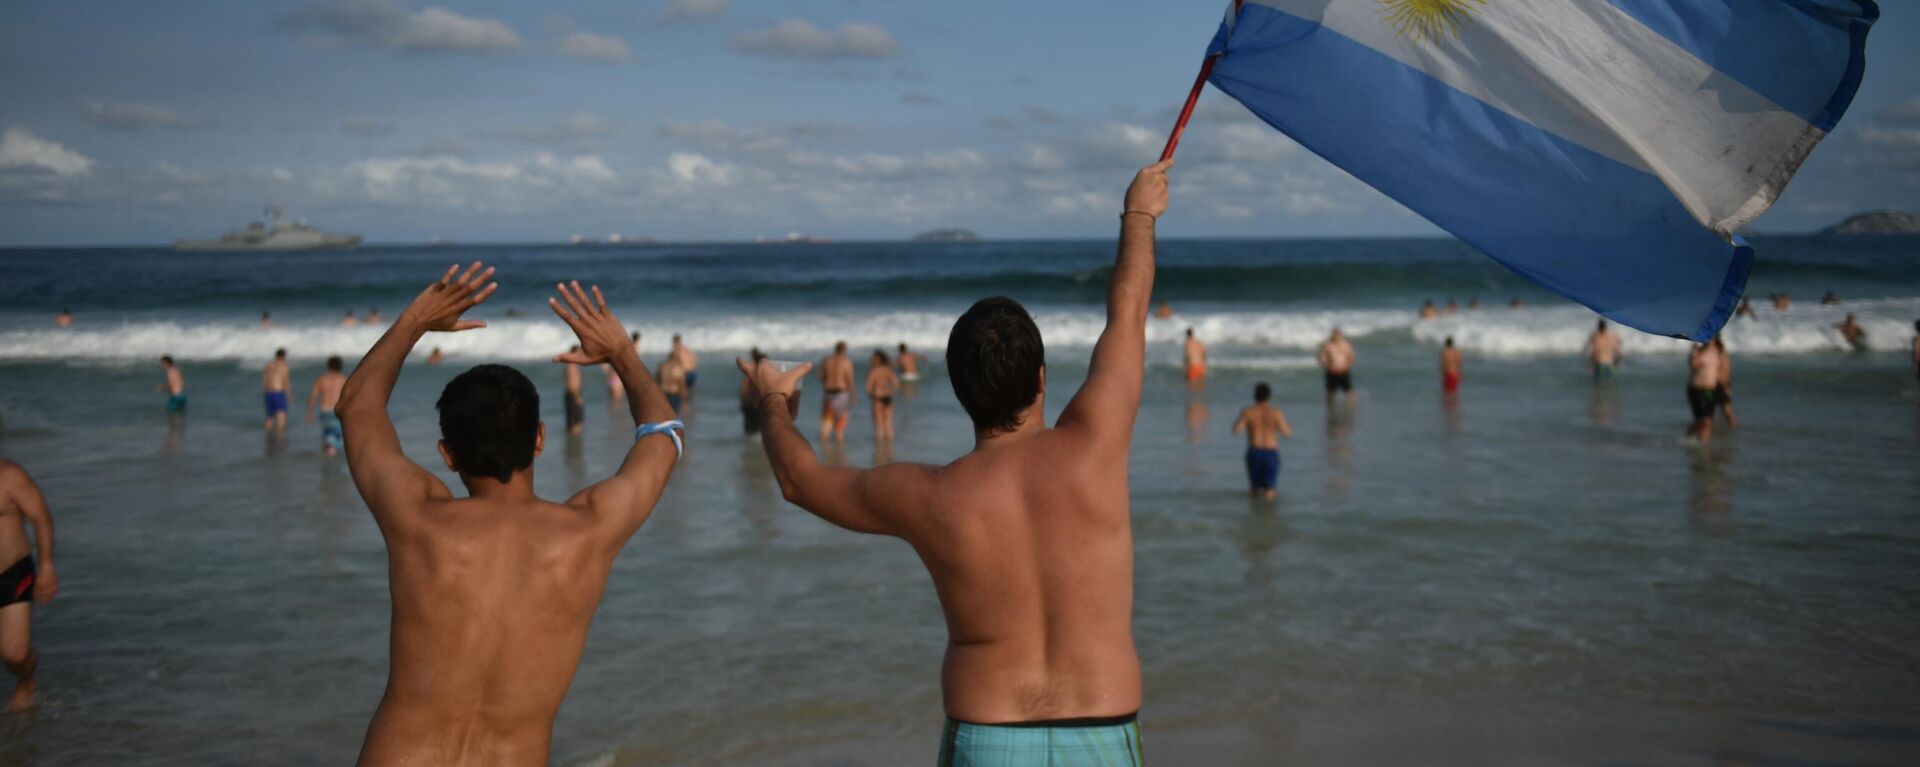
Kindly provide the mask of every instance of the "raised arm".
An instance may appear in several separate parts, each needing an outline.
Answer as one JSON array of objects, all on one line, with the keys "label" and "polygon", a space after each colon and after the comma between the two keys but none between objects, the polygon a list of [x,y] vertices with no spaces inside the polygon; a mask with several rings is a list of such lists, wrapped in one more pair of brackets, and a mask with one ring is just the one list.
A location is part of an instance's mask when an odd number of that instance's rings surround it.
[{"label": "raised arm", "polygon": [[822,465],[810,444],[794,424],[787,404],[796,382],[805,376],[810,364],[778,373],[771,361],[763,360],[753,366],[743,359],[737,363],[750,382],[750,390],[762,417],[762,441],[786,500],[835,525],[856,532],[905,537],[912,522],[920,518],[913,510],[924,508],[934,475],[933,468],[918,464],[897,463],[866,470]]},{"label": "raised arm", "polygon": [[1103,443],[1124,446],[1129,440],[1141,397],[1145,360],[1145,329],[1154,277],[1155,222],[1168,206],[1167,170],[1173,165],[1170,159],[1140,170],[1126,194],[1117,257],[1109,289],[1107,325],[1093,351],[1087,380],[1065,409],[1058,422],[1059,428],[1086,431]]},{"label": "raised arm", "polygon": [[15,499],[26,525],[31,526],[35,547],[34,601],[43,604],[51,601],[57,592],[57,573],[55,565],[55,536],[53,520],[42,493],[30,475],[16,464],[0,462],[0,488]]},{"label": "raised arm", "polygon": [[[576,281],[557,287],[560,298],[548,300],[551,308],[577,334],[580,350],[555,357],[556,362],[584,365],[610,364],[624,386],[632,416],[637,424],[656,424],[674,420],[676,415],[654,377],[648,372],[624,326],[610,310],[598,285],[591,288],[591,295]],[[615,532],[614,545],[623,545],[651,514],[680,455],[673,437],[662,434],[637,439],[614,476],[581,491],[568,504],[583,507],[611,522]]]},{"label": "raised arm", "polygon": [[356,485],[383,530],[400,510],[410,508],[431,495],[451,495],[442,482],[405,456],[387,410],[391,393],[408,353],[428,331],[455,332],[485,327],[483,322],[462,320],[461,315],[493,294],[498,285],[490,281],[495,271],[476,261],[462,274],[457,264],[415,298],[369,351],[344,384],[335,408],[344,433],[346,458]]}]

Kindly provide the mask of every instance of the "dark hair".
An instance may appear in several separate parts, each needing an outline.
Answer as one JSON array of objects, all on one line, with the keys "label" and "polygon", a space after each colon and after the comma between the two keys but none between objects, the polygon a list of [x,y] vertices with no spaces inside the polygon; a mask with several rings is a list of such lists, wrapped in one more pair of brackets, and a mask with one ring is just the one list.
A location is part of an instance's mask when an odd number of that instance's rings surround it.
[{"label": "dark hair", "polygon": [[847,344],[844,340],[836,342],[835,351],[836,354],[845,353],[847,350]]},{"label": "dark hair", "polygon": [[343,361],[341,357],[337,355],[332,355],[326,361],[326,366],[328,370],[339,372],[343,369]]},{"label": "dark hair", "polygon": [[[905,353],[908,349],[908,345],[903,342],[898,345],[899,352]],[[1917,324],[1920,324],[1918,321]]]},{"label": "dark hair", "polygon": [[1271,387],[1266,382],[1258,382],[1254,388],[1254,398],[1256,402],[1267,402],[1271,396]]},{"label": "dark hair", "polygon": [[1916,332],[1920,332],[1920,319],[1915,320],[1915,326]]},{"label": "dark hair", "polygon": [[1185,332],[1186,337],[1191,338],[1194,334],[1194,330],[1192,327],[1188,327]]},{"label": "dark hair", "polygon": [[160,360],[163,364],[170,365],[174,365],[174,359],[169,355],[162,355]]},{"label": "dark hair", "polygon": [[755,346],[750,351],[750,358],[755,362],[767,359],[767,356]]},{"label": "dark hair", "polygon": [[285,348],[278,348],[275,353],[275,359],[283,359],[287,357],[287,352]]},{"label": "dark hair", "polygon": [[1454,338],[1451,336],[1445,337],[1445,346],[1449,347],[1453,347],[1455,344]]},{"label": "dark hair", "polygon": [[1038,329],[1025,307],[1008,297],[991,297],[978,302],[958,319],[951,330],[945,356],[951,384],[958,399],[979,431],[989,432],[1010,430],[1020,426],[1021,413],[1039,397],[1040,374],[1045,365],[1044,346]]},{"label": "dark hair", "polygon": [[875,349],[873,354],[874,358],[878,360],[880,364],[885,365],[891,364],[891,359],[884,350],[879,349]]},{"label": "dark hair", "polygon": [[533,383],[519,371],[504,365],[488,364],[474,367],[448,382],[436,404],[442,436],[458,470],[462,475],[483,476],[507,483],[514,472],[532,465],[539,422],[539,395]]},{"label": "dark hair", "polygon": [[1605,319],[1601,319],[1597,321],[1597,330],[1605,330],[1608,324]]}]

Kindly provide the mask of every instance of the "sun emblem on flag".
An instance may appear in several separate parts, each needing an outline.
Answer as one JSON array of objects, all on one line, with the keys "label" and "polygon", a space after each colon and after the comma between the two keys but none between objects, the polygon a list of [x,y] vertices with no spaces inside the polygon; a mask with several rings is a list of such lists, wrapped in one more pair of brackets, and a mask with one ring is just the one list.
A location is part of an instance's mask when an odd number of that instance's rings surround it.
[{"label": "sun emblem on flag", "polygon": [[1384,20],[1395,28],[1396,35],[1419,44],[1438,42],[1448,38],[1457,38],[1460,25],[1478,5],[1484,4],[1485,0],[1380,0]]}]

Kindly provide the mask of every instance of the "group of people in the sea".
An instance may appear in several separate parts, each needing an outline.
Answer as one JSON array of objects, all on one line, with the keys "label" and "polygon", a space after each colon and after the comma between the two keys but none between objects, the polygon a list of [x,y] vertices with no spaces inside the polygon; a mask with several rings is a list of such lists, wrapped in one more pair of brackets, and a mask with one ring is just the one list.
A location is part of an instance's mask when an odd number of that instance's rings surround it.
[{"label": "group of people in the sea", "polygon": [[[785,499],[842,529],[904,538],[921,558],[943,608],[950,642],[940,672],[946,720],[938,748],[942,765],[1139,765],[1142,671],[1131,633],[1133,561],[1127,466],[1143,389],[1157,219],[1168,207],[1167,161],[1140,170],[1125,195],[1104,330],[1091,353],[1087,377],[1050,426],[1043,420],[1049,390],[1042,337],[1027,309],[1009,297],[982,298],[956,320],[946,344],[945,371],[971,423],[972,450],[944,466],[892,462],[864,470],[822,462],[798,423],[801,384],[816,368],[823,391],[818,440],[844,441],[857,391],[870,400],[877,439],[891,439],[893,399],[920,375],[925,360],[901,345],[894,356],[875,349],[863,379],[844,342],[817,364],[774,361],[756,349],[737,361],[744,429],[759,435]],[[307,420],[320,419],[326,452],[341,452],[388,548],[392,615],[389,682],[364,735],[361,764],[542,764],[549,758],[553,722],[584,651],[586,635],[618,554],[650,517],[684,450],[682,413],[700,381],[698,355],[678,338],[656,371],[641,363],[638,334],[619,321],[600,288],[574,281],[558,285],[548,305],[578,341],[552,361],[564,366],[566,427],[576,434],[584,417],[584,371],[598,367],[635,422],[634,443],[615,473],[562,501],[534,494],[534,459],[547,444],[537,386],[513,366],[483,363],[452,378],[436,399],[441,437],[437,459],[460,477],[463,497],[405,453],[387,409],[404,363],[428,334],[480,331],[486,324],[467,316],[496,292],[495,269],[476,263],[448,268],[402,311],[349,375],[335,356],[308,390]],[[50,600],[55,591],[52,517],[32,480],[16,465],[0,461],[0,561],[16,561],[0,577],[0,657],[19,681],[9,706],[30,706],[35,690],[28,602]],[[1231,427],[1246,438],[1251,492],[1272,498],[1280,466],[1277,442],[1292,430],[1262,381]],[[1690,431],[1707,440],[1715,409],[1733,423],[1726,347],[1715,341],[1690,354],[1689,401],[1714,404]],[[1336,327],[1316,351],[1328,402],[1353,407],[1354,344]],[[285,431],[293,386],[282,349],[262,374],[267,430]],[[1607,377],[1622,358],[1621,339],[1601,320],[1584,350],[1596,378]],[[1207,376],[1207,347],[1190,329],[1182,346],[1187,379],[1199,386]],[[1441,386],[1449,396],[1462,385],[1462,354],[1449,337],[1441,353]],[[161,358],[169,411],[186,409],[186,378],[171,358]]]}]

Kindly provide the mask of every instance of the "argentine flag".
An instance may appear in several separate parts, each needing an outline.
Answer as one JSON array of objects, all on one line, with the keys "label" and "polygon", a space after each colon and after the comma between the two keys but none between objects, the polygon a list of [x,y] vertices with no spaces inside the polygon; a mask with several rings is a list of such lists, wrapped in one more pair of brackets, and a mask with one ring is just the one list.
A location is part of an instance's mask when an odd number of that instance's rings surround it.
[{"label": "argentine flag", "polygon": [[1861,83],[1866,33],[1880,12],[1874,0],[1239,0],[1211,44],[1211,83],[1296,141],[1519,273],[1624,324],[1654,333],[1706,341],[1728,320],[1743,292],[1754,254],[1736,232],[1771,206],[1814,146],[1833,129]]}]

